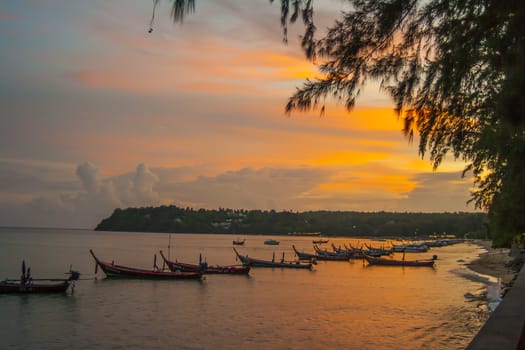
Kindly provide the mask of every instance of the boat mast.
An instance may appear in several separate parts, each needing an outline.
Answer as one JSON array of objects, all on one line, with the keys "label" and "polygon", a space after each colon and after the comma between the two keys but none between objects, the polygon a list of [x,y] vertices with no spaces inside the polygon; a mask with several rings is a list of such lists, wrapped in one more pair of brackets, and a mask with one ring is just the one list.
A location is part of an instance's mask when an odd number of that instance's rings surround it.
[{"label": "boat mast", "polygon": [[169,235],[168,251],[168,260],[170,260],[170,256],[171,242],[171,232]]}]

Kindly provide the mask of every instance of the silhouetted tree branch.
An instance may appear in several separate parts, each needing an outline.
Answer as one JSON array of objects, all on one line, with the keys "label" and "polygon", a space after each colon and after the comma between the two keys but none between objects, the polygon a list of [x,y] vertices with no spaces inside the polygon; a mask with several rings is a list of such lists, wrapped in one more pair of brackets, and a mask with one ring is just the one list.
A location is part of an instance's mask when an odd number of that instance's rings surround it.
[{"label": "silhouetted tree branch", "polygon": [[[316,40],[313,16],[313,0],[281,0],[281,24],[284,42],[288,41],[288,26],[301,18],[305,28],[301,44],[307,58],[313,61],[320,60],[319,69],[324,76],[318,79],[308,79],[289,99],[285,108],[286,113],[316,109],[325,110],[326,100],[344,104],[349,111],[353,109],[362,88],[370,81],[379,81],[382,90],[390,95],[395,104],[395,110],[404,121],[404,133],[411,140],[416,132],[419,136],[419,153],[423,157],[427,154],[436,169],[448,154],[468,162],[464,174],[472,172],[475,178],[472,199],[478,208],[489,209],[490,228],[497,233],[496,244],[508,246],[514,238],[525,231],[525,100],[522,95],[525,89],[525,3],[521,0],[348,0],[349,10],[342,13],[324,37]],[[182,21],[184,15],[194,10],[195,2],[191,0],[174,1],[172,13],[175,21]]]},{"label": "silhouetted tree branch", "polygon": [[448,153],[468,163],[464,173],[473,172],[476,188],[472,191],[472,199],[478,208],[489,209],[490,227],[496,234],[495,244],[508,246],[514,238],[525,232],[525,190],[525,102],[522,95],[525,90],[525,4],[518,0],[500,1],[489,0],[475,1],[453,0],[349,0],[351,10],[342,14],[324,37],[307,45],[315,52],[304,51],[310,59],[318,57],[324,61],[318,67],[324,75],[321,79],[308,80],[291,96],[286,106],[286,112],[305,111],[317,108],[325,111],[325,101],[330,100],[343,103],[351,111],[362,88],[369,81],[378,81],[383,89],[393,98],[397,114],[404,119],[404,132],[411,140],[416,131],[419,135],[419,152],[422,157],[428,154],[436,169]]}]

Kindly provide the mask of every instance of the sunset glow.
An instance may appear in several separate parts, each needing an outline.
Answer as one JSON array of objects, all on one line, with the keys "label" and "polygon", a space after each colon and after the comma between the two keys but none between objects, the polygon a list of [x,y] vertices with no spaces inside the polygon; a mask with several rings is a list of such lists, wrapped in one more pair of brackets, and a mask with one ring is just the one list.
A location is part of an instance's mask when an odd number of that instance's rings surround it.
[{"label": "sunset glow", "polygon": [[[313,79],[320,74],[313,63],[304,58],[298,37],[303,28],[299,24],[290,29],[288,45],[283,44],[279,7],[262,0],[247,4],[241,1],[199,2],[197,11],[181,25],[171,22],[168,3],[159,6],[153,33],[147,34],[152,2],[97,1],[87,3],[9,2],[0,4],[0,42],[4,48],[0,81],[0,214],[0,225],[33,225],[77,227],[93,227],[116,207],[169,204],[210,208],[227,207],[253,209],[404,211],[466,211],[472,182],[460,176],[465,164],[449,159],[434,173],[428,160],[418,156],[417,140],[412,143],[402,134],[403,123],[395,114],[387,96],[374,85],[367,89],[351,114],[344,107],[328,101],[324,116],[317,111],[285,115],[284,108],[288,98],[305,79]],[[341,6],[338,2],[320,3],[319,34],[340,15]],[[145,176],[147,186],[139,187],[138,176]]]}]

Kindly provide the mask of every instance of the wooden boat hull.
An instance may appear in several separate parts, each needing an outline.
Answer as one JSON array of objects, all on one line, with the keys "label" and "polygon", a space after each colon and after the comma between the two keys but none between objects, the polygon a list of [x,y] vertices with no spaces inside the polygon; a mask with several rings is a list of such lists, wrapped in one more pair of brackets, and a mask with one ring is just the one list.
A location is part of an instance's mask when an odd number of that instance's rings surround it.
[{"label": "wooden boat hull", "polygon": [[65,293],[69,287],[72,282],[65,279],[64,281],[56,283],[33,283],[23,284],[18,281],[6,281],[0,282],[0,294],[42,294],[61,293]]},{"label": "wooden boat hull", "polygon": [[202,265],[183,263],[175,261],[171,261],[167,259],[164,255],[162,251],[160,251],[160,254],[166,264],[171,271],[192,272],[201,272],[204,274],[241,274],[247,275],[250,271],[250,266],[228,265]]},{"label": "wooden boat hull", "polygon": [[296,262],[284,262],[270,261],[258,259],[249,258],[248,256],[244,256],[238,253],[238,252],[234,247],[234,250],[238,258],[242,263],[243,265],[253,267],[281,268],[307,269],[311,269],[313,265],[312,263],[302,263],[298,261]]},{"label": "wooden boat hull", "polygon": [[61,278],[59,279],[49,279],[33,278],[30,273],[30,268],[26,269],[25,261],[22,261],[22,275],[20,279],[5,279],[4,281],[0,281],[0,294],[39,294],[66,293],[70,286],[73,292],[74,282],[79,279],[80,273],[71,269],[68,273],[70,276],[66,279]]},{"label": "wooden boat hull", "polygon": [[413,267],[432,267],[436,264],[434,259],[422,260],[398,260],[382,258],[374,257],[365,255],[364,257],[370,265],[392,266]]},{"label": "wooden boat hull", "polygon": [[92,250],[89,250],[97,264],[109,278],[125,278],[148,279],[178,280],[183,279],[200,279],[202,276],[201,272],[173,272],[139,269],[141,268],[135,268],[118,265],[101,261],[95,256]]}]

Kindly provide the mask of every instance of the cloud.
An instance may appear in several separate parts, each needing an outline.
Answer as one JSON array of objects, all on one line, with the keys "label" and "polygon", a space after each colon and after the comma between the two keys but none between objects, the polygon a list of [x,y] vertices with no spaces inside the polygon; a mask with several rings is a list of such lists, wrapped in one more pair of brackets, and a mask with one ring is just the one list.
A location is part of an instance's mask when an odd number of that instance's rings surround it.
[{"label": "cloud", "polygon": [[71,178],[71,174],[74,169],[74,165],[59,162],[28,160],[20,160],[0,158],[0,192],[1,196],[0,201],[8,196],[13,200],[18,196],[21,197],[38,194],[41,195],[59,192],[68,192],[80,189]]},{"label": "cloud", "polygon": [[149,170],[146,165],[142,163],[137,166],[136,171],[133,178],[132,187],[133,193],[135,197],[135,202],[143,203],[148,204],[154,204],[159,202],[159,194],[154,191],[154,187],[159,181],[159,177]]},{"label": "cloud", "polygon": [[85,162],[77,167],[76,174],[80,179],[82,183],[85,190],[89,193],[97,193],[99,188],[99,184],[98,175],[99,171],[94,165],[88,162]]},{"label": "cloud", "polygon": [[78,82],[88,87],[110,89],[123,89],[138,90],[140,86],[139,81],[131,79],[127,76],[114,72],[106,71],[108,72],[101,71],[81,70],[68,73],[67,76],[73,80]]},{"label": "cloud", "polygon": [[145,206],[156,205],[160,203],[160,195],[153,189],[160,180],[144,163],[137,165],[135,172],[124,176],[114,177],[102,180],[98,178],[99,170],[92,164],[87,162],[78,166],[77,173],[83,185],[84,192],[77,195],[70,199],[71,204],[75,207],[81,207],[85,209],[100,207],[104,208],[106,215],[116,207]]},{"label": "cloud", "polygon": [[[33,174],[26,175],[19,184],[33,185],[31,194],[11,194],[0,201],[0,225],[62,227],[93,227],[103,218],[109,216],[115,208],[157,205],[161,204],[159,194],[154,190],[160,179],[144,164],[139,164],[134,172],[115,177],[101,178],[99,169],[90,162],[85,162],[77,166],[75,174],[81,186],[72,187],[69,183],[61,187],[57,184],[42,180],[46,174],[40,170],[42,164],[31,162],[0,162],[5,169],[11,168],[10,173],[27,173],[29,168],[33,170]],[[6,188],[0,187],[0,193]],[[3,175],[0,180],[7,178]],[[38,185],[42,187],[37,190]]]},{"label": "cloud", "polygon": [[249,168],[221,173],[215,176],[201,176],[194,180],[181,182],[172,185],[170,189],[176,204],[183,206],[211,208],[225,207],[230,208],[292,210],[304,211],[309,210],[402,211],[434,212],[451,211],[472,211],[474,208],[464,205],[469,198],[469,189],[472,185],[470,179],[461,179],[459,172],[447,173],[420,173],[415,176],[402,169],[389,168],[386,164],[370,164],[345,167],[323,167],[263,168],[259,169]]},{"label": "cloud", "polygon": [[406,193],[406,199],[402,200],[399,204],[401,208],[407,211],[434,211],[438,212],[445,211],[451,212],[458,211],[471,211],[474,209],[473,204],[466,204],[470,197],[470,192],[473,188],[473,180],[470,178],[461,178],[461,172],[426,172],[417,174],[411,178],[417,184],[412,191]]},{"label": "cloud", "polygon": [[278,210],[302,208],[301,194],[327,179],[328,175],[326,171],[316,168],[301,167],[297,168],[264,168],[260,169],[244,168],[237,171],[228,171],[215,176],[202,176],[192,181],[181,183],[175,187],[177,200],[182,204],[194,207],[215,208],[220,207],[253,209]]},{"label": "cloud", "polygon": [[[299,35],[305,30],[300,20],[289,28],[289,45],[283,45],[279,5],[262,0],[251,3],[224,0],[199,3],[198,11],[186,19],[183,26],[174,25],[169,16],[170,2],[161,2],[154,33],[146,34],[152,2],[139,2],[132,6],[104,1],[96,5],[80,2],[34,2],[29,12],[23,2],[0,10],[0,21],[13,32],[12,38],[5,36],[8,50],[4,50],[10,69],[2,72],[0,114],[0,148],[5,159],[0,159],[0,224],[92,227],[116,207],[142,206],[174,203],[185,206],[213,208],[222,207],[307,210],[393,210],[442,208],[447,210],[468,200],[468,181],[460,184],[430,171],[428,163],[409,163],[417,154],[417,145],[410,148],[400,132],[402,124],[388,108],[356,108],[350,116],[342,106],[329,106],[323,118],[316,112],[283,116],[286,99],[306,76],[315,76],[317,69],[301,52]],[[316,22],[320,36],[348,4],[337,0],[315,3]],[[368,99],[362,95],[361,106],[373,100],[374,105],[382,105],[377,94]],[[77,164],[79,158],[93,161]],[[139,164],[144,158],[151,167]]]},{"label": "cloud", "polygon": [[[316,75],[316,68],[306,60],[295,58],[285,50],[272,48],[273,52],[268,53],[270,47],[246,49],[235,44],[209,39],[195,39],[203,42],[197,45],[194,41],[185,43],[178,54],[164,54],[157,57],[154,65],[148,64],[152,58],[132,52],[117,52],[117,55],[126,55],[127,69],[123,70],[122,65],[107,63],[107,61],[113,62],[116,58],[109,58],[104,61],[94,57],[91,63],[85,63],[80,67],[65,74],[67,78],[83,86],[96,89],[116,90],[138,94],[165,94],[170,95],[175,91],[190,93],[221,95],[229,94],[276,95],[275,89],[279,88],[282,94],[289,91],[293,84],[288,88],[281,87],[287,81],[295,81]],[[205,46],[214,52],[212,60],[209,56],[203,56],[198,47]],[[132,66],[133,75],[128,71]],[[184,70],[179,69],[183,66]]]},{"label": "cloud", "polygon": [[[367,164],[357,164],[349,166],[305,166],[246,168],[221,172],[214,175],[196,176],[202,170],[189,167],[151,169],[144,163],[138,164],[134,171],[116,176],[102,177],[99,169],[89,161],[76,166],[76,187],[66,182],[55,184],[44,181],[37,182],[41,186],[49,186],[52,190],[44,189],[18,197],[9,193],[0,200],[0,225],[64,227],[79,227],[92,228],[116,208],[155,206],[162,204],[173,204],[183,207],[214,209],[219,208],[277,210],[295,210],[299,211],[316,210],[395,211],[437,212],[448,211],[473,211],[466,204],[472,184],[471,179],[462,179],[459,172],[420,172],[416,174],[402,167],[396,168],[387,162],[378,161]],[[42,164],[22,163],[25,172],[33,168],[34,174],[23,181],[29,182],[46,174],[41,170]],[[21,164],[3,162],[14,167]]]}]

